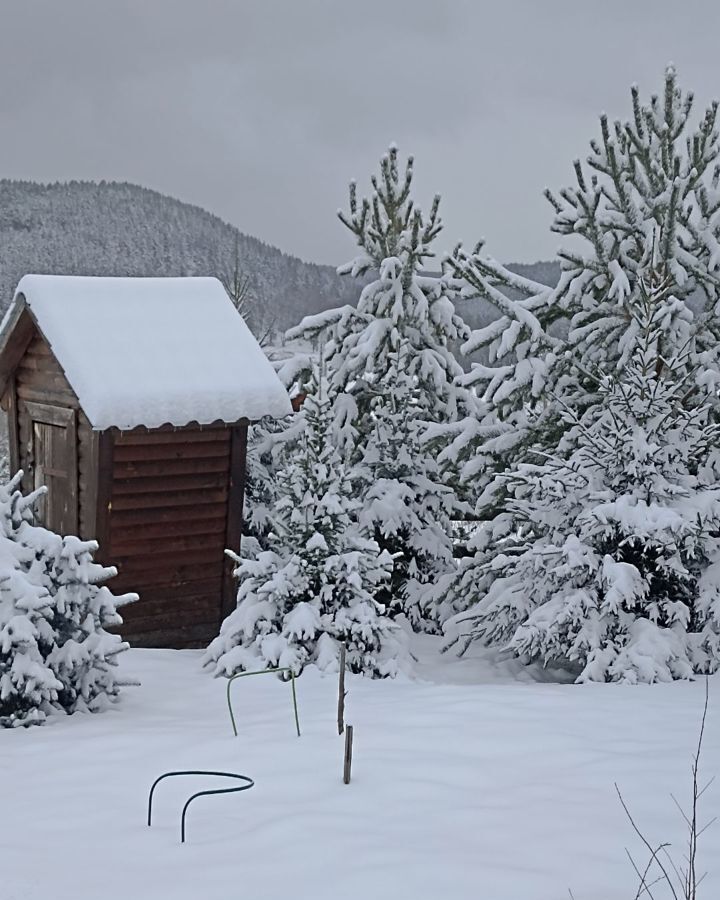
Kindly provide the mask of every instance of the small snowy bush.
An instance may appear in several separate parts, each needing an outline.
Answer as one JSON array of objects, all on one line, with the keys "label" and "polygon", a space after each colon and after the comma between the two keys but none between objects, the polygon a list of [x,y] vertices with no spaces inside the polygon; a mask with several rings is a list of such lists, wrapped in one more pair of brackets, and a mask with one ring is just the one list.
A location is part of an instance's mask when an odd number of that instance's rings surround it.
[{"label": "small snowy bush", "polygon": [[332,426],[328,402],[316,394],[308,398],[297,418],[303,429],[297,452],[287,457],[278,477],[278,497],[272,511],[273,530],[268,539],[272,549],[261,551],[250,559],[239,559],[235,574],[239,578],[238,605],[222,625],[219,636],[209,645],[204,662],[220,676],[243,670],[288,667],[298,674],[311,662],[322,668],[335,668],[340,642],[346,643],[349,669],[379,677],[395,674],[404,657],[400,629],[389,620],[375,596],[391,574],[392,562],[355,518],[357,506],[349,474],[330,436]]},{"label": "small snowy bush", "polygon": [[7,726],[41,723],[53,709],[70,713],[80,710],[97,711],[117,697],[121,684],[115,673],[116,655],[129,647],[119,636],[105,631],[106,626],[122,624],[116,607],[136,599],[135,595],[114,596],[103,583],[115,574],[115,570],[94,563],[92,557],[97,548],[96,542],[84,542],[75,537],[62,537],[32,523],[32,509],[37,493],[24,497],[17,488],[21,476],[21,472],[5,487],[0,489],[0,724]]}]

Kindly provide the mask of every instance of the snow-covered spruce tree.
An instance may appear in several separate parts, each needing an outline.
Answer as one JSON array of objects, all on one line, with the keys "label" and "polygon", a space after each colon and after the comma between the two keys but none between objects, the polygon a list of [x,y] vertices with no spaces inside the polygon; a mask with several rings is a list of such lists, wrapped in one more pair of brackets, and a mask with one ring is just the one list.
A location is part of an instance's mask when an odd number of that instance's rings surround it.
[{"label": "snow-covered spruce tree", "polygon": [[72,537],[62,537],[32,523],[32,510],[39,493],[23,496],[18,488],[21,472],[4,488],[0,489],[0,525],[2,529],[0,575],[0,724],[29,724],[42,722],[49,711],[58,708],[70,713],[83,709],[97,711],[116,698],[121,684],[114,672],[117,654],[129,647],[119,636],[106,633],[105,626],[121,624],[116,607],[136,599],[136,595],[113,596],[102,583],[116,573],[114,569],[104,568],[93,562],[92,555],[98,545]]},{"label": "snow-covered spruce tree", "polygon": [[[401,173],[395,146],[381,160],[380,175],[373,177],[371,198],[358,200],[356,185],[351,183],[349,213],[339,212],[340,221],[352,232],[362,253],[339,271],[366,280],[356,309],[349,306],[305,319],[290,335],[311,337],[323,332],[325,368],[342,451],[362,477],[358,480],[359,496],[366,500],[361,519],[373,527],[378,544],[394,554],[391,612],[405,612],[415,627],[436,628],[437,614],[424,598],[426,586],[452,566],[451,514],[459,504],[449,487],[453,478],[439,476],[435,449],[429,449],[421,440],[429,425],[449,425],[470,415],[476,402],[473,392],[456,384],[463,371],[452,353],[451,344],[467,336],[467,328],[456,313],[444,277],[426,272],[434,256],[433,246],[442,228],[436,196],[428,216],[423,215],[412,198],[413,159]],[[390,511],[379,490],[402,505]],[[400,458],[390,456],[403,444]]]},{"label": "snow-covered spruce tree", "polygon": [[716,460],[720,432],[703,386],[706,372],[695,360],[691,344],[665,355],[667,305],[672,279],[656,275],[652,285],[641,284],[625,306],[631,312],[637,344],[624,368],[597,379],[598,408],[595,415],[567,412],[571,451],[567,457],[552,456],[536,464],[522,463],[504,476],[508,497],[504,511],[478,540],[478,552],[485,557],[481,600],[466,619],[466,644],[477,638],[507,645],[519,655],[546,663],[569,663],[578,668],[578,680],[665,681],[715,671],[720,663],[720,485]]},{"label": "snow-covered spruce tree", "polygon": [[101,566],[92,559],[99,546],[95,541],[83,541],[73,536],[61,537],[42,528],[24,529],[22,540],[34,549],[39,563],[45,567],[45,581],[53,601],[53,646],[46,660],[62,685],[57,702],[67,712],[101,710],[118,697],[123,682],[117,676],[117,655],[130,647],[118,634],[109,633],[106,628],[123,624],[117,608],[138,599],[134,594],[114,596],[104,582],[116,575],[115,568]]},{"label": "snow-covered spruce tree", "polygon": [[402,661],[401,631],[388,619],[375,597],[391,574],[392,562],[357,521],[355,489],[334,441],[330,402],[315,388],[296,417],[303,429],[293,453],[284,456],[284,464],[278,474],[278,496],[273,509],[269,548],[250,559],[238,559],[236,574],[239,580],[238,603],[207,650],[205,661],[219,675],[261,668],[289,667],[298,675],[307,664],[316,663],[322,670],[336,666],[340,641],[346,643],[348,668],[377,677],[394,675]]}]

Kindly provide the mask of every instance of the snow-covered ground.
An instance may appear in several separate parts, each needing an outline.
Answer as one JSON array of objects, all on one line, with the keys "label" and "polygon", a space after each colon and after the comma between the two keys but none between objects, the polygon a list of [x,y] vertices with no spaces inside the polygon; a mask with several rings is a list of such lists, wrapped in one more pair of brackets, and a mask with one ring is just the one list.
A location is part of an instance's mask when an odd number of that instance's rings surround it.
[{"label": "snow-covered ground", "polygon": [[[480,655],[461,661],[437,656],[433,640],[425,641],[417,679],[380,682],[349,678],[348,717],[356,732],[352,785],[341,782],[343,741],[336,733],[336,679],[310,670],[297,681],[302,738],[295,737],[289,687],[271,676],[242,680],[233,685],[240,737],[233,738],[225,701],[225,684],[202,673],[196,651],[130,651],[123,659],[124,670],[141,678],[142,687],[126,689],[119,708],[96,716],[53,717],[47,727],[0,732],[0,900],[208,900],[238,898],[257,900],[385,900],[560,900],[572,889],[576,900],[631,900],[637,886],[623,848],[645,859],[618,802],[612,783],[617,780],[635,817],[655,843],[669,839],[680,856],[684,829],[670,796],[688,797],[689,771],[703,703],[703,682],[643,687],[537,683],[511,666],[492,663]],[[201,779],[178,779],[158,787],[154,828],[145,826],[147,791],[155,775],[176,768],[224,769],[253,776],[257,786],[245,793],[197,799],[188,814],[188,843],[179,843],[179,812],[192,789],[217,786]],[[720,679],[713,678],[703,769],[708,776],[720,770]],[[702,837],[702,862],[711,871],[700,895],[711,900],[720,893],[720,822]],[[703,798],[706,816],[720,813],[720,781]]]}]

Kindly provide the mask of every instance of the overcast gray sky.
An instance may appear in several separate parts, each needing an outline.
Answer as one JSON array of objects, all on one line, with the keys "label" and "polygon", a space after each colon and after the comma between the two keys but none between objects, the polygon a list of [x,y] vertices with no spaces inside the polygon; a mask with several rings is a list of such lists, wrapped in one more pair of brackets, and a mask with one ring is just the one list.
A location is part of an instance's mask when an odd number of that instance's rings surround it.
[{"label": "overcast gray sky", "polygon": [[366,184],[379,156],[391,141],[415,155],[418,193],[425,206],[434,192],[443,194],[444,248],[486,237],[489,251],[506,261],[549,258],[557,245],[542,187],[559,187],[571,180],[571,159],[584,154],[601,110],[623,117],[629,113],[629,85],[636,80],[646,94],[660,89],[665,63],[675,61],[683,87],[693,90],[702,105],[720,94],[720,4],[715,0],[495,0],[325,0],[3,0],[0,34],[1,113],[0,176],[38,180],[109,179],[133,181],[203,206],[251,234],[311,261],[338,263],[352,255],[352,244],[334,214],[345,201],[349,177]]}]

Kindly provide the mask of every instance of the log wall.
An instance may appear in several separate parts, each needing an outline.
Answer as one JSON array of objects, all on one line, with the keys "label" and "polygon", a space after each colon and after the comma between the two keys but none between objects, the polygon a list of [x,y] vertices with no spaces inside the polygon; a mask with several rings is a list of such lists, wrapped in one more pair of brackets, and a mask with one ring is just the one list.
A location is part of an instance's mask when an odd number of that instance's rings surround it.
[{"label": "log wall", "polygon": [[218,632],[222,609],[223,582],[227,569],[225,554],[230,481],[231,429],[224,427],[200,429],[185,428],[177,430],[134,432],[117,435],[113,443],[111,499],[103,554],[120,572],[111,585],[113,592],[135,591],[142,599],[122,611],[125,624],[120,632],[135,646],[168,647],[204,647]]}]

